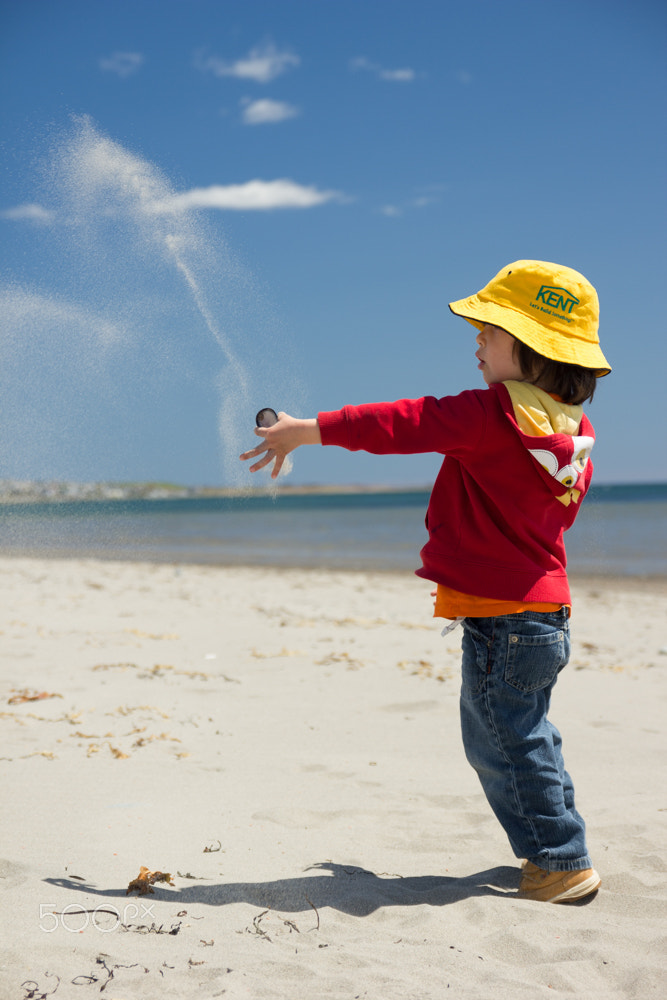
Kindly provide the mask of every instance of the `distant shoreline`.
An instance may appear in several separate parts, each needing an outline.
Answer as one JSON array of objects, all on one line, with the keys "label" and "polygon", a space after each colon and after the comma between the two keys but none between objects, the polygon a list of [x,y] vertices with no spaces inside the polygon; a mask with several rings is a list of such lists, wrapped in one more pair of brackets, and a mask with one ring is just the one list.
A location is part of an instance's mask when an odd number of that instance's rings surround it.
[{"label": "distant shoreline", "polygon": [[57,482],[41,483],[18,483],[14,481],[0,481],[0,504],[35,503],[78,503],[87,501],[108,502],[134,500],[163,500],[233,498],[276,496],[340,495],[361,494],[418,494],[431,492],[432,484],[399,486],[364,484],[309,484],[293,485],[287,484],[246,487],[188,487],[169,484],[143,483],[61,483]]},{"label": "distant shoreline", "polygon": [[[401,485],[352,483],[342,484],[278,484],[269,483],[259,486],[236,487],[192,486],[153,482],[117,482],[84,483],[53,481],[0,480],[0,507],[21,504],[62,504],[88,502],[109,503],[143,500],[159,501],[197,499],[248,499],[258,497],[276,497],[368,495],[418,495],[431,493],[432,483]],[[667,499],[667,482],[647,483],[613,483],[593,484],[590,497],[604,498],[606,493],[613,493],[615,499],[632,499],[635,491],[654,492],[658,498]]]}]

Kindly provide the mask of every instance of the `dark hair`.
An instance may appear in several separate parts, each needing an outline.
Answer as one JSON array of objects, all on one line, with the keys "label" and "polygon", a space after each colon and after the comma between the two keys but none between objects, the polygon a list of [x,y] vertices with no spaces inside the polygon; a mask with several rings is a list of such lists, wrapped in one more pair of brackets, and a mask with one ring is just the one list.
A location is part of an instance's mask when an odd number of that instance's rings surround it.
[{"label": "dark hair", "polygon": [[547,392],[556,394],[567,404],[582,404],[587,400],[592,401],[597,383],[597,377],[593,369],[546,358],[515,337],[514,352],[524,375]]}]

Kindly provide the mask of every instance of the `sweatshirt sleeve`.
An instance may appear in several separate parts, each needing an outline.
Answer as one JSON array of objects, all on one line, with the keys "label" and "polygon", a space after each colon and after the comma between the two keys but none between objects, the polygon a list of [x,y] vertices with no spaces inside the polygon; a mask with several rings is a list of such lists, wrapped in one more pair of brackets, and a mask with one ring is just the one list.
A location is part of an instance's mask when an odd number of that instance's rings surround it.
[{"label": "sweatshirt sleeve", "polygon": [[353,451],[361,450],[375,454],[410,454],[432,452],[460,457],[478,444],[483,435],[486,422],[486,409],[478,390],[470,390],[457,395],[437,399],[433,397],[349,406],[337,411],[322,412],[317,415],[323,445],[335,445]]}]

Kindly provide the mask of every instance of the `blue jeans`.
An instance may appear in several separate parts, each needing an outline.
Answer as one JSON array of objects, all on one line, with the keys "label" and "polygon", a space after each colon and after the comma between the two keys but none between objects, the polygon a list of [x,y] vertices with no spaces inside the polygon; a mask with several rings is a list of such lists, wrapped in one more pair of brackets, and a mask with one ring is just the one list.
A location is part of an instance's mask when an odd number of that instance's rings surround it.
[{"label": "blue jeans", "polygon": [[575,808],[573,783],[563,764],[560,733],[547,718],[551,693],[561,669],[568,663],[570,646],[567,610],[552,613],[528,612],[485,618],[464,618],[463,652],[460,708],[463,740],[467,759],[477,773],[490,805],[506,832],[515,855],[550,871],[567,871],[592,867],[586,846],[584,821]]}]

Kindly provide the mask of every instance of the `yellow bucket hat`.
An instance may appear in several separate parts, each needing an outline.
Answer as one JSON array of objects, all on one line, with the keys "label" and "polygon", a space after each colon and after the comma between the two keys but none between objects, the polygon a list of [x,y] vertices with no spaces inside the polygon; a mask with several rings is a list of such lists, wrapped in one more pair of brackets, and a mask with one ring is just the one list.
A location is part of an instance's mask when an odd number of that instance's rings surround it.
[{"label": "yellow bucket hat", "polygon": [[480,329],[486,324],[500,327],[544,357],[594,370],[597,378],[608,374],[612,369],[600,349],[598,336],[599,304],[596,290],[579,272],[564,266],[536,260],[520,260],[505,267],[477,294],[448,304],[451,310]]}]

